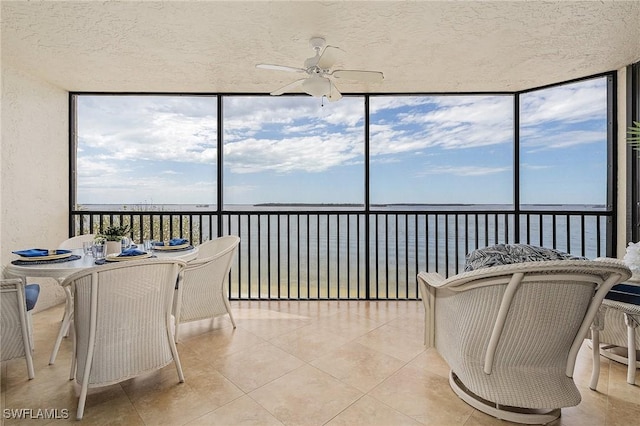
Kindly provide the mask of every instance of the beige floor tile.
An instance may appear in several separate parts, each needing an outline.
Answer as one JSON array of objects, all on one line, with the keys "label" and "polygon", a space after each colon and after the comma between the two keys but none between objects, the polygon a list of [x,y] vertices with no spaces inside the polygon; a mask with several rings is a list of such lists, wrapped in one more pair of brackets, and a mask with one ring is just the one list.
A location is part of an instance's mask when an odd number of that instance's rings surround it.
[{"label": "beige floor tile", "polygon": [[627,384],[627,365],[611,361],[609,369],[608,396],[616,401],[622,400],[632,403],[640,403],[640,369],[636,369],[636,381],[635,385]]},{"label": "beige floor tile", "polygon": [[598,392],[592,391],[587,387],[579,387],[582,398],[581,402],[578,406],[562,408],[561,413],[561,418],[551,424],[550,426],[605,426],[605,412],[607,405],[607,398],[605,394]]},{"label": "beige floor tile", "polygon": [[201,370],[199,374],[192,374],[187,382],[188,386],[195,390],[199,394],[205,396],[211,403],[207,405],[212,409],[215,409],[244,395],[243,391],[220,373],[216,371]]},{"label": "beige floor tile", "polygon": [[435,348],[424,348],[426,349],[410,362],[407,365],[437,374],[448,379],[450,370],[449,366],[446,362],[440,355]]},{"label": "beige floor tile", "polygon": [[[464,424],[464,426],[521,426],[522,424],[510,422],[496,418],[492,416],[488,415],[477,410],[474,410],[469,418]],[[550,423],[548,426],[554,425],[554,423]]]},{"label": "beige floor tile", "polygon": [[314,361],[311,362],[312,365],[340,380],[366,393],[401,368],[405,363],[395,358],[357,343],[348,343],[339,348]]},{"label": "beige floor tile", "polygon": [[359,314],[348,307],[341,311],[331,315],[327,315],[317,319],[312,325],[318,331],[322,331],[343,337],[348,340],[352,340],[362,336],[375,329],[385,324],[378,320],[374,320]]},{"label": "beige floor tile", "polygon": [[287,425],[323,425],[361,397],[363,393],[352,387],[341,382],[330,375],[308,365],[300,368],[250,393],[251,397],[283,423]]},{"label": "beige floor tile", "polygon": [[220,329],[233,327],[228,315],[224,315],[224,316],[183,323],[179,327],[178,343],[179,343],[205,333]]},{"label": "beige floor tile", "polygon": [[238,352],[244,351],[254,346],[266,342],[262,338],[246,330],[237,328],[235,329],[229,327],[205,333],[183,341],[177,345],[180,352],[182,346],[189,348],[195,352],[204,362],[211,362],[221,357]]},{"label": "beige floor tile", "polygon": [[187,423],[188,426],[195,426],[199,425],[206,426],[210,425],[229,426],[235,425],[252,426],[280,426],[284,424],[278,420],[270,413],[248,396],[245,395],[229,403],[194,420]]},{"label": "beige floor tile", "polygon": [[406,362],[410,361],[425,350],[421,333],[416,334],[413,330],[408,330],[386,325],[376,329],[357,339],[356,342],[389,355]]},{"label": "beige floor tile", "polygon": [[448,379],[420,368],[410,367],[404,367],[367,394],[400,412],[413,418],[422,423],[429,425],[462,425],[469,418],[473,409],[457,397],[449,387]]},{"label": "beige floor tile", "polygon": [[326,329],[316,327],[313,323],[309,325],[298,329],[294,331],[277,337],[270,340],[270,342],[287,352],[304,361],[309,362],[322,356],[350,341],[349,337],[338,335],[331,331]]},{"label": "beige floor tile", "polygon": [[[82,425],[94,425],[98,426],[105,425],[144,425],[144,422],[125,393],[122,390],[122,394],[116,398],[99,403],[93,406],[86,406],[82,421]],[[75,418],[76,410],[71,413],[69,420],[76,423]]]},{"label": "beige floor tile", "polygon": [[[161,369],[150,372],[122,382],[120,384],[131,400],[134,402],[139,399],[146,398],[150,395],[158,395],[165,391],[169,392],[173,392],[175,387],[185,385],[180,383],[176,368],[173,362]],[[185,383],[188,383],[189,378],[185,376]]]},{"label": "beige floor tile", "polygon": [[[89,390],[83,424],[165,424],[274,425],[359,424],[392,426],[407,424],[485,426],[510,424],[473,409],[458,398],[448,386],[448,367],[435,350],[424,348],[422,328],[424,314],[421,302],[384,301],[376,302],[339,301],[232,301],[232,309],[239,325],[235,331],[226,318],[190,323],[178,348],[187,382],[180,384],[173,364],[154,372],[115,385]],[[36,344],[34,359],[36,379],[28,381],[24,358],[3,362],[0,366],[1,408],[68,409],[70,419],[28,420],[3,419],[5,425],[38,425],[75,423],[79,386],[68,379],[72,345],[71,338],[63,340],[55,365],[48,365],[49,355],[62,318],[63,305],[34,314],[34,337]],[[601,357],[601,373],[597,392],[588,389],[592,366],[591,351],[585,343],[578,355],[574,378],[583,398],[579,406],[563,409],[561,418],[548,426],[611,426],[636,424],[640,416],[640,386],[626,384],[626,366]],[[640,384],[639,369],[636,376]]]},{"label": "beige floor tile", "polygon": [[303,365],[302,361],[279,348],[269,343],[262,343],[242,352],[238,352],[216,359],[212,364],[220,373],[245,392],[249,392]]},{"label": "beige floor tile", "polygon": [[182,424],[199,417],[213,409],[213,405],[207,397],[191,387],[186,383],[178,383],[177,380],[171,385],[156,388],[153,390],[150,389],[144,392],[132,392],[130,387],[127,392],[136,410],[146,425],[173,425]]},{"label": "beige floor tile", "polygon": [[639,400],[635,400],[635,403],[631,401],[620,399],[613,397],[608,397],[608,404],[606,412],[606,426],[625,426],[636,425],[640,423],[640,405],[638,404]]},{"label": "beige floor tile", "polygon": [[389,407],[370,397],[365,395],[326,424],[328,426],[387,426],[392,425],[401,426],[417,426],[421,424],[415,420]]},{"label": "beige floor tile", "polygon": [[311,321],[310,317],[273,310],[257,308],[239,310],[233,315],[239,328],[244,329],[266,340],[282,335],[308,325]]}]

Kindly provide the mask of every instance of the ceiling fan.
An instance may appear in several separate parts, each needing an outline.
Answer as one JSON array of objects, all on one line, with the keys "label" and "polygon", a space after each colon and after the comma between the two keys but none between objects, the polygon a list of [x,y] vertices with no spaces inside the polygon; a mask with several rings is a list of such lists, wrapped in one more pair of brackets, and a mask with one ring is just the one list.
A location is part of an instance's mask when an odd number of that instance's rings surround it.
[{"label": "ceiling fan", "polygon": [[256,68],[308,74],[308,75],[270,93],[275,96],[289,92],[299,87],[307,94],[317,97],[325,97],[330,101],[336,101],[342,98],[342,95],[335,85],[333,79],[356,80],[366,82],[381,82],[384,77],[382,72],[375,71],[331,69],[337,60],[340,48],[332,46],[325,46],[325,39],[318,37],[310,38],[310,45],[316,55],[305,60],[303,68],[269,64],[257,64]]}]

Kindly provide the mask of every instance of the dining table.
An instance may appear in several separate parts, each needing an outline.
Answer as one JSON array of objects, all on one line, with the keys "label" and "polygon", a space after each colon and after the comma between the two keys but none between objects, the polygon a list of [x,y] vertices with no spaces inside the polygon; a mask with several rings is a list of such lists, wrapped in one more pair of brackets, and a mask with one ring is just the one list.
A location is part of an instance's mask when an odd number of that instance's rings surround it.
[{"label": "dining table", "polygon": [[[71,249],[71,257],[49,261],[30,261],[20,260],[20,257],[10,262],[5,268],[4,272],[7,277],[14,277],[21,278],[26,282],[27,277],[47,277],[55,279],[61,284],[67,276],[84,269],[111,263],[103,260],[96,260],[93,256],[85,254],[82,248]],[[69,287],[65,287],[65,310],[60,330],[50,357],[49,364],[54,364],[61,341],[68,331],[73,313],[73,299]],[[187,247],[174,250],[168,249],[153,249],[151,258],[166,259],[175,259],[189,261],[198,258],[198,247],[190,245]]]}]

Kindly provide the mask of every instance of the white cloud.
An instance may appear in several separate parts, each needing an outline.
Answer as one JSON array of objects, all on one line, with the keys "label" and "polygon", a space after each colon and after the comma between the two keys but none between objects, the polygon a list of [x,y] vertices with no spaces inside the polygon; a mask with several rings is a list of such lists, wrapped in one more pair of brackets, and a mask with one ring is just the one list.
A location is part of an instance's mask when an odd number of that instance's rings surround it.
[{"label": "white cloud", "polygon": [[491,175],[513,171],[510,167],[489,167],[467,166],[431,166],[426,168],[419,176],[430,175],[442,175],[446,174],[460,176],[482,176]]},{"label": "white cloud", "polygon": [[[513,139],[513,101],[511,97],[503,96],[428,96],[420,98],[414,97],[402,99],[408,102],[394,104],[387,98],[375,98],[371,103],[376,104],[382,99],[385,103],[397,107],[410,104],[411,108],[408,112],[398,112],[395,120],[386,120],[375,121],[371,126],[371,151],[373,155],[382,155],[413,151],[437,147],[445,149],[459,149],[511,143]],[[380,115],[384,110],[376,106],[376,110]],[[422,103],[417,102],[422,98]]]},{"label": "white cloud", "polygon": [[[342,165],[362,163],[364,154],[364,106],[361,97],[344,97],[340,102],[332,103],[307,96],[235,96],[223,98],[225,165],[234,173],[260,173],[323,172]],[[116,161],[169,161],[190,164],[215,164],[217,156],[217,102],[214,96],[79,96],[79,171],[84,179],[101,170],[103,178]],[[397,161],[380,157],[415,152],[433,153],[435,149],[463,149],[513,144],[513,96],[449,95],[445,96],[373,96],[369,107],[372,114],[370,151],[373,161]],[[606,135],[596,129],[567,130],[566,125],[605,116],[603,110],[606,106],[602,79],[521,94],[523,148],[531,152],[606,141]],[[469,169],[464,173],[487,173],[488,169]]]},{"label": "white cloud", "polygon": [[534,126],[551,122],[576,123],[606,117],[606,78],[600,78],[571,84],[559,86],[527,93],[521,95],[521,125],[525,127]]}]

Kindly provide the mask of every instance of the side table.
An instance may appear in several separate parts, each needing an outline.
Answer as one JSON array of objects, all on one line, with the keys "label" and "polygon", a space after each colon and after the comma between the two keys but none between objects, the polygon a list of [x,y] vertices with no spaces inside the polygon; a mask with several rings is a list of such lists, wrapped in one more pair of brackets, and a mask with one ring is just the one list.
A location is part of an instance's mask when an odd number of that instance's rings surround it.
[{"label": "side table", "polygon": [[[604,299],[598,314],[592,326],[593,371],[590,386],[592,390],[596,389],[599,373],[599,355],[627,365],[627,383],[635,385],[636,368],[640,368],[640,364],[637,360],[637,338],[640,322],[640,282],[634,277],[627,282],[614,286]],[[601,346],[601,340],[606,344]],[[624,355],[626,345],[626,358]],[[621,324],[624,318],[624,326]]]}]

